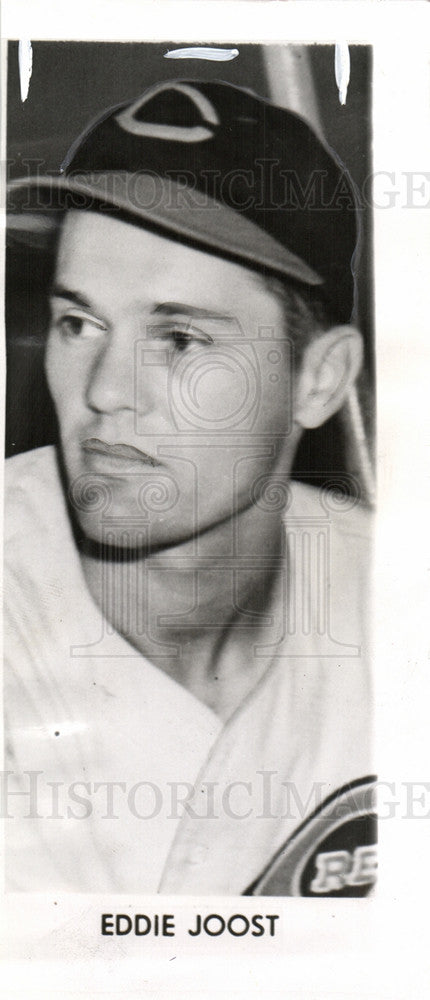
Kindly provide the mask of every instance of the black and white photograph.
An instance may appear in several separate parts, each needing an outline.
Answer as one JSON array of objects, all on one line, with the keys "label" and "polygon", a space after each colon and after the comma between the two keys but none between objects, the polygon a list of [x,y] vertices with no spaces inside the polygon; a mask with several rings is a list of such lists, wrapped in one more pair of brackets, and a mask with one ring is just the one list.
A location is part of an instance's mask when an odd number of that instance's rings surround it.
[{"label": "black and white photograph", "polygon": [[427,725],[425,673],[426,456],[424,314],[426,171],[424,96],[430,75],[423,37],[402,23],[403,3],[319,4],[250,2],[124,3],[124,24],[115,0],[50,15],[40,1],[38,21],[23,0],[20,20],[6,1],[2,48],[3,116],[2,132],[4,321],[3,604],[3,768],[0,778],[6,969],[11,1000],[57,997],[239,998],[424,1000],[423,974],[405,961],[388,977],[386,958],[405,939],[405,955],[418,952],[424,929],[410,921],[420,854],[430,806],[423,741]]},{"label": "black and white photograph", "polygon": [[[362,197],[370,170],[371,47],[246,45],[197,49],[167,42],[158,44],[34,43],[31,92],[21,105],[23,46],[10,42],[8,80],[7,390],[5,508],[5,684],[7,796],[16,812],[8,828],[6,884],[13,892],[43,890],[234,895],[364,896],[377,878],[372,778],[368,576],[371,565],[373,483],[371,449],[373,399],[371,210]],[[345,59],[352,65],[350,105],[344,108],[348,83]]]}]

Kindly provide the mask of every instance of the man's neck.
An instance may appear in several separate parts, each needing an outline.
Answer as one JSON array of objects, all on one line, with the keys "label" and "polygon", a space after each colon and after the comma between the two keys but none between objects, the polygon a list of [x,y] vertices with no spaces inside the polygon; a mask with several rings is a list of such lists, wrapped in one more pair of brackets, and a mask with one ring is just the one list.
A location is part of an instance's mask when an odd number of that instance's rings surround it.
[{"label": "man's neck", "polygon": [[267,656],[261,656],[258,647],[271,647],[282,637],[286,582],[285,535],[281,519],[252,506],[227,522],[179,544],[137,556],[111,553],[109,559],[103,558],[103,550],[84,545],[80,556],[89,589],[107,619],[136,649],[226,719],[254,685],[267,667]]}]

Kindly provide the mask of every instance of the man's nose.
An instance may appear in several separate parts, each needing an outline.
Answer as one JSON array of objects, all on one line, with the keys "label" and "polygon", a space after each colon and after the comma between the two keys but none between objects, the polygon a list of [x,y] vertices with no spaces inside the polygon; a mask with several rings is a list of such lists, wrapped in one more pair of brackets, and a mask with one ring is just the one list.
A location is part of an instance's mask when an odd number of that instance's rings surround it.
[{"label": "man's nose", "polygon": [[136,336],[130,336],[130,332],[124,329],[110,330],[93,361],[87,382],[87,402],[90,408],[99,412],[108,413],[121,409],[146,411],[151,408],[152,391],[148,380],[143,393],[140,386],[138,401],[136,394],[137,381],[136,374],[136,362],[138,355]]}]

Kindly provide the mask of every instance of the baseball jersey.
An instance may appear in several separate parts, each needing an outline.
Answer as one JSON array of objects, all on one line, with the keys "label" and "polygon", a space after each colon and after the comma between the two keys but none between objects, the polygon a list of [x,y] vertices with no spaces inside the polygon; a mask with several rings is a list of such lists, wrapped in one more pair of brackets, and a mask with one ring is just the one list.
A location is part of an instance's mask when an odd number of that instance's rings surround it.
[{"label": "baseball jersey", "polygon": [[54,448],[47,447],[15,457],[6,462],[5,599],[4,623],[6,734],[6,768],[2,793],[6,830],[8,890],[241,895],[363,895],[375,882],[375,842],[371,755],[369,656],[366,623],[369,527],[367,513],[353,502],[299,483],[291,483],[291,500],[286,515],[286,602],[273,645],[255,650],[268,662],[260,680],[226,723],[196,697],[137,652],[105,619],[87,589],[68,514]]}]

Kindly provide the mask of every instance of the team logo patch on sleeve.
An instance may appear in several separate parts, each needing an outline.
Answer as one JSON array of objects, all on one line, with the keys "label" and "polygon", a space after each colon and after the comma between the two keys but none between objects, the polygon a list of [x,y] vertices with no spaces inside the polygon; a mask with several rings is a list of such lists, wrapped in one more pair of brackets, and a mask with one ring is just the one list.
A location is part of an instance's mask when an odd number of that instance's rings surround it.
[{"label": "team logo patch on sleeve", "polygon": [[325,897],[358,897],[368,895],[375,883],[377,870],[377,830],[375,777],[359,780],[339,790],[323,802],[319,808],[305,821],[287,842],[258,879],[250,886],[245,895]]}]

